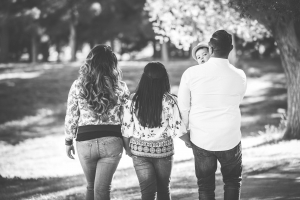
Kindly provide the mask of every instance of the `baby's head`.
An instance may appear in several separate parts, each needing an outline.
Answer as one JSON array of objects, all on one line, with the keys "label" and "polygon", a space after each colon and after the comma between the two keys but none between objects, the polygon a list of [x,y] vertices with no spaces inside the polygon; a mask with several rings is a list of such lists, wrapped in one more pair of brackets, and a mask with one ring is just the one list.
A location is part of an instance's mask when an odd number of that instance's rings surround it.
[{"label": "baby's head", "polygon": [[203,43],[199,43],[198,45],[193,48],[192,53],[193,58],[197,61],[199,65],[204,63],[207,62],[210,57],[209,49],[208,45],[207,45]]}]

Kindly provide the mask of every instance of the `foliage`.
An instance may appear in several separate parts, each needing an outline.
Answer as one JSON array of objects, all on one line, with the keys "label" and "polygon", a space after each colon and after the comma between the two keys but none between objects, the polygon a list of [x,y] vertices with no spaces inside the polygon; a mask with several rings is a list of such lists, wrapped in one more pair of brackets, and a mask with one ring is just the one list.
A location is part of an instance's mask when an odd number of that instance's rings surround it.
[{"label": "foliage", "polygon": [[266,29],[255,20],[240,18],[239,13],[229,6],[227,0],[218,1],[218,3],[215,1],[205,0],[201,1],[195,0],[177,0],[173,1],[153,0],[148,0],[145,9],[149,11],[151,19],[154,23],[154,30],[160,40],[166,40],[170,39],[177,47],[187,49],[193,42],[207,40],[214,31],[218,29],[225,29],[249,41],[271,35]]},{"label": "foliage", "polygon": [[[12,0],[4,0],[0,2],[0,33],[2,33],[4,28],[7,33],[5,37],[8,47],[0,46],[1,52],[7,51],[10,57],[9,60],[19,60],[23,53],[31,53],[32,43],[32,38],[35,37],[39,53],[43,53],[46,57],[50,45],[55,46],[59,52],[61,47],[68,44],[70,40],[71,26],[75,27],[76,50],[80,48],[82,44],[88,43],[92,46],[97,43],[104,43],[110,40],[118,39],[123,43],[122,48],[122,52],[126,52],[140,49],[147,45],[148,41],[154,39],[154,32],[147,13],[143,8],[146,0],[112,0],[108,1],[102,0],[45,0],[41,1],[35,0],[24,0],[20,1]],[[4,38],[2,34],[0,38]]]},{"label": "foliage", "polygon": [[245,0],[241,1],[235,0],[229,0],[229,1],[228,5],[238,11],[239,11],[241,17],[250,19],[256,17],[252,14],[255,12],[263,12],[265,13],[264,17],[268,19],[266,20],[271,20],[271,18],[275,18],[277,22],[278,21],[284,21],[287,15],[288,15],[295,19],[299,20],[300,18],[300,12],[299,10],[300,6],[300,2],[297,0],[270,0],[266,1],[262,0]]},{"label": "foliage", "polygon": [[[40,14],[40,10],[35,6],[39,4],[39,1],[35,0],[25,0],[21,1],[9,0],[5,0],[0,2],[0,24],[1,36],[2,40],[0,43],[1,54],[6,56],[8,50],[11,50],[12,52],[10,56],[11,59],[17,59],[22,53],[27,44],[30,42],[29,35],[35,32],[39,31],[36,22],[37,18],[39,18]],[[7,60],[5,57],[0,59]],[[10,42],[9,44],[8,39]]]}]

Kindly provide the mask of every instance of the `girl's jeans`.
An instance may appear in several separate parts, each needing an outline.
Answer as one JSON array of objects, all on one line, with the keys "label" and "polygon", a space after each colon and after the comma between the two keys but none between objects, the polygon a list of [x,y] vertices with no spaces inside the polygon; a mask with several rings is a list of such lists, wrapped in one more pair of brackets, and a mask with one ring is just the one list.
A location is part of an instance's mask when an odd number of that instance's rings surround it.
[{"label": "girl's jeans", "polygon": [[242,178],[242,161],[241,142],[237,146],[232,149],[224,151],[208,151],[200,148],[193,144],[192,146],[195,159],[195,170],[198,183],[199,200],[215,200],[215,192],[214,194],[215,186],[215,173],[217,169],[217,159],[221,165],[221,172],[223,177],[224,187],[224,200],[240,200],[240,190]]},{"label": "girl's jeans", "polygon": [[111,181],[122,155],[123,149],[123,143],[121,138],[117,137],[105,137],[84,141],[77,141],[77,148],[78,156],[86,178],[87,182],[86,200],[109,200],[110,198]]},{"label": "girl's jeans", "polygon": [[142,200],[154,200],[157,195],[157,200],[171,200],[170,189],[170,178],[173,162],[173,156],[169,156],[164,158],[152,158],[136,156],[132,156],[134,166],[139,182],[142,196]]}]

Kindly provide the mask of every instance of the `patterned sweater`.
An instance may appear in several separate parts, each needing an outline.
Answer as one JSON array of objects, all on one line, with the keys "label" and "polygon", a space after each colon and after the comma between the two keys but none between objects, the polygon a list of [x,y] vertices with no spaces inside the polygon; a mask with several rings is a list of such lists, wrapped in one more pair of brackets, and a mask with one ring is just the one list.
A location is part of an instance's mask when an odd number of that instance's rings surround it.
[{"label": "patterned sweater", "polygon": [[163,106],[161,126],[154,128],[143,127],[139,122],[138,118],[135,114],[135,107],[131,105],[132,101],[130,100],[125,104],[124,109],[124,115],[122,125],[122,133],[123,137],[131,138],[130,141],[130,145],[131,151],[134,155],[141,156],[159,158],[175,154],[174,153],[173,141],[172,138],[179,137],[183,135],[187,132],[186,128],[181,118],[179,110],[177,104],[177,98],[169,94],[165,94],[162,102]]},{"label": "patterned sweater", "polygon": [[120,81],[119,85],[115,92],[118,99],[117,101],[117,105],[110,109],[107,114],[98,115],[94,113],[88,109],[86,99],[80,98],[79,94],[81,90],[80,82],[79,78],[73,82],[73,83],[69,92],[67,104],[67,108],[65,120],[65,137],[66,141],[70,141],[76,138],[77,132],[79,126],[96,125],[121,125],[122,109],[122,105],[126,103],[130,93],[125,82]]}]

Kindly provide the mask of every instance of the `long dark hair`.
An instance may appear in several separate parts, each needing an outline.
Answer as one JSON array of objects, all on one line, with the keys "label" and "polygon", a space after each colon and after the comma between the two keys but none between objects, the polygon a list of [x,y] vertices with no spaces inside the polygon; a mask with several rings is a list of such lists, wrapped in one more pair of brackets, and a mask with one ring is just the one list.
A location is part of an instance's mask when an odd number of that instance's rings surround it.
[{"label": "long dark hair", "polygon": [[139,121],[142,126],[152,128],[161,126],[162,102],[164,94],[169,94],[170,90],[170,85],[168,75],[164,65],[159,62],[151,62],[146,65],[135,94],[133,100],[135,107],[136,113],[135,113]]},{"label": "long dark hair", "polygon": [[87,57],[84,64],[80,67],[79,74],[79,78],[82,88],[80,93],[80,97],[85,98],[87,102],[88,108],[94,112],[94,113],[101,114],[105,113],[116,104],[116,97],[114,93],[115,90],[118,86],[119,81],[121,77],[121,72],[117,66],[118,62],[116,57],[109,46],[101,44],[96,46],[92,48]]}]

